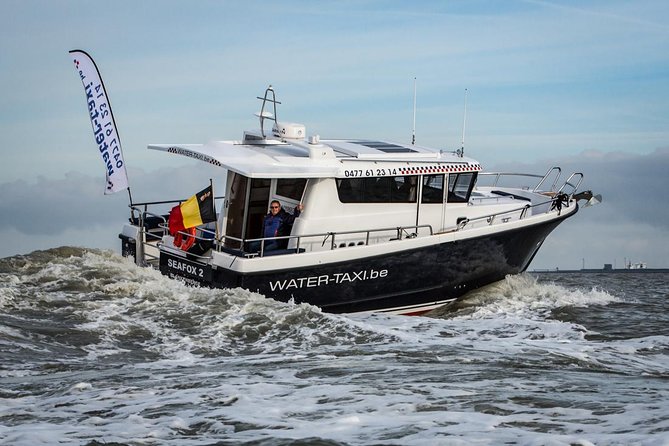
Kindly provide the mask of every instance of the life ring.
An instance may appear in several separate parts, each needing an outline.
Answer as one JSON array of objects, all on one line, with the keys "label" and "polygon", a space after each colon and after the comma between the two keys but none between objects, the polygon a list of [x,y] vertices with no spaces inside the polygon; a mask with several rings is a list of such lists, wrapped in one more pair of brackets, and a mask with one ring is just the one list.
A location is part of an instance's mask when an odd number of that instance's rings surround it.
[{"label": "life ring", "polygon": [[191,228],[185,229],[182,231],[178,231],[174,238],[174,245],[180,248],[185,251],[187,251],[192,247],[195,242],[196,226]]}]

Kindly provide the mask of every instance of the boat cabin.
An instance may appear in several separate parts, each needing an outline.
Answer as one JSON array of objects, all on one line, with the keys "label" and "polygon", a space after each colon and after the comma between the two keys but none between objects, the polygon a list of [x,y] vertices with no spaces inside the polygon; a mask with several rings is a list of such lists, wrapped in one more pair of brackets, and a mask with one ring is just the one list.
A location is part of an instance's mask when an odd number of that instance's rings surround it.
[{"label": "boat cabin", "polygon": [[[305,211],[295,221],[290,234],[285,236],[285,245],[289,251],[317,251],[371,244],[395,238],[429,235],[457,227],[459,219],[470,218],[457,210],[468,205],[481,167],[476,161],[457,154],[410,144],[401,144],[369,140],[321,140],[318,135],[307,137],[305,125],[277,121],[275,92],[270,86],[265,93],[260,114],[260,131],[245,131],[241,141],[217,141],[202,145],[152,145],[148,147],[199,159],[227,169],[225,199],[219,213],[218,228],[224,250],[245,255],[257,255],[249,251],[249,242],[261,243],[260,257],[265,255],[262,223],[271,202],[277,199],[287,213],[293,214],[296,206],[301,203]],[[266,132],[265,123],[273,120],[271,132]],[[332,233],[331,240],[322,240]],[[267,111],[272,106],[275,113]]]},{"label": "boat cabin", "polygon": [[[480,166],[473,161],[415,146],[404,146],[377,141],[335,140],[322,141],[315,139],[307,143],[284,139],[278,140],[242,142],[237,148],[256,160],[250,170],[232,169],[229,163],[224,205],[220,217],[219,225],[225,238],[225,248],[242,249],[244,241],[261,239],[263,219],[271,202],[277,199],[286,211],[292,214],[296,206],[302,202],[305,210],[300,218],[296,219],[288,243],[288,249],[296,249],[297,236],[332,232],[338,234],[335,246],[341,248],[373,243],[378,240],[386,240],[398,227],[413,228],[411,233],[416,235],[421,231],[442,231],[446,228],[457,226],[457,219],[463,215],[457,208],[468,205]],[[306,169],[295,169],[295,173],[279,164],[313,160],[315,154],[318,158],[318,168],[311,172]],[[311,251],[331,248],[330,244],[314,240],[310,243],[301,242],[301,248]],[[360,232],[361,225],[375,233]]]}]

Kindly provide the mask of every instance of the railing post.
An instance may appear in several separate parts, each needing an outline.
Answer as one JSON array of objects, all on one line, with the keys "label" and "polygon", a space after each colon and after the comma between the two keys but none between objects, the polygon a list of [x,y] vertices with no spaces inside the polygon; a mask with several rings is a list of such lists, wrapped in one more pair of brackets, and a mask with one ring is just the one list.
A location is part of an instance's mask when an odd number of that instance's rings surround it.
[{"label": "railing post", "polygon": [[135,256],[135,263],[139,266],[144,266],[144,250],[145,232],[144,217],[144,213],[140,213],[139,217],[139,231],[137,239],[136,237]]}]

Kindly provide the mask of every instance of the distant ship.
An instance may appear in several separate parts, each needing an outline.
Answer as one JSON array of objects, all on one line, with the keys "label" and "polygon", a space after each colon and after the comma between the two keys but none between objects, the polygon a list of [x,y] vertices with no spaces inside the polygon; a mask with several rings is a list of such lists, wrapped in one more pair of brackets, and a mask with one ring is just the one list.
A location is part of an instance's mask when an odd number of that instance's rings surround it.
[{"label": "distant ship", "polygon": [[533,273],[669,273],[669,268],[648,268],[647,263],[643,262],[632,263],[631,260],[625,263],[625,268],[614,268],[612,264],[606,263],[601,269],[591,268],[584,268],[577,270],[568,270],[556,268],[554,269],[537,269],[530,271]]}]

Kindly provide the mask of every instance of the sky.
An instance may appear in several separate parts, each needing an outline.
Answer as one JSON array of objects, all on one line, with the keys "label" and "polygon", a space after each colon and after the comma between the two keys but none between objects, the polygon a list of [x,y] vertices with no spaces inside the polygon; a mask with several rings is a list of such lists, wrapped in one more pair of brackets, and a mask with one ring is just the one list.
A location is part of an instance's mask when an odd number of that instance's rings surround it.
[{"label": "sky", "polygon": [[615,0],[552,1],[533,0],[391,1],[117,1],[113,2],[0,0],[0,241],[0,258],[60,246],[80,246],[120,251],[118,233],[129,215],[127,193],[103,196],[105,169],[93,138],[83,88],[67,51],[80,48],[92,55],[102,73],[121,139],[134,202],[190,197],[220,172],[182,157],[146,149],[151,143],[200,143],[241,138],[243,130],[257,128],[258,97],[270,83],[277,92],[279,119],[306,124],[308,133],[327,138],[364,138],[411,142],[414,77],[416,81],[416,138],[418,144],[451,150],[461,147],[465,90],[467,94],[465,152],[489,170],[544,173],[553,165],[585,174],[582,188],[604,195],[603,204],[581,210],[550,235],[529,269],[601,268],[607,262],[621,269],[626,261],[646,262],[649,267],[669,267],[669,178],[669,2],[662,0],[619,1]]}]

